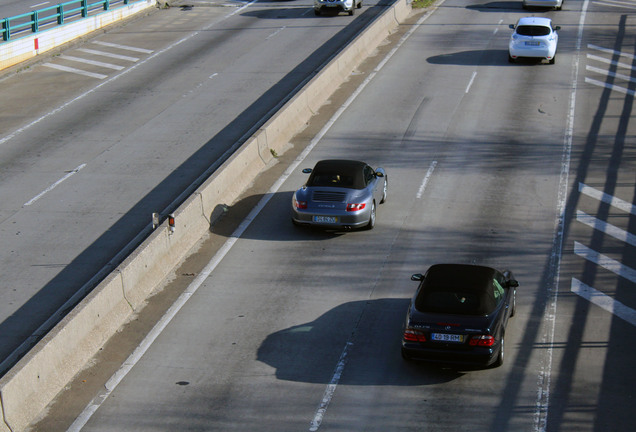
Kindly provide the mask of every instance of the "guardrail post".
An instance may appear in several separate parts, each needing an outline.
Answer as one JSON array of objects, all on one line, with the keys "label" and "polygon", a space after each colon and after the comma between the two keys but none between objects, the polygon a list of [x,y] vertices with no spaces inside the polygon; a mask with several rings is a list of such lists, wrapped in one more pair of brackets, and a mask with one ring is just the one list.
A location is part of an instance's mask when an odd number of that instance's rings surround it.
[{"label": "guardrail post", "polygon": [[9,41],[11,36],[10,31],[10,18],[6,18],[2,20],[3,38],[4,41]]},{"label": "guardrail post", "polygon": [[64,22],[64,9],[63,4],[59,4],[57,10],[57,21],[58,25],[62,25]]},{"label": "guardrail post", "polygon": [[32,13],[32,32],[34,33],[38,32],[39,28],[38,16],[38,12],[37,10]]},{"label": "guardrail post", "polygon": [[88,16],[88,1],[86,0],[81,0],[81,6],[82,10],[81,14],[84,18]]},{"label": "guardrail post", "polygon": [[104,3],[104,10],[107,11],[109,10],[110,2],[109,0],[105,0]]}]

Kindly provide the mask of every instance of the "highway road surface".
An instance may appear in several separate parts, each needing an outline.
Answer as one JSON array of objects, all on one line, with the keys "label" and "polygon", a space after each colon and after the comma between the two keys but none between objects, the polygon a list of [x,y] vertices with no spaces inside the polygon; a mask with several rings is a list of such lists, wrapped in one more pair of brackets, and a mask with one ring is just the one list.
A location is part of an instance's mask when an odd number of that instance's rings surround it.
[{"label": "highway road surface", "polygon": [[[294,143],[294,149],[255,185],[203,242],[172,283],[187,291],[168,312],[154,311],[159,326],[144,339],[134,322],[69,386],[34,430],[141,431],[259,430],[266,431],[631,431],[633,426],[636,292],[634,236],[636,232],[634,118],[634,2],[566,2],[563,11],[523,11],[519,2],[474,2],[446,0],[430,15],[417,14],[366,67],[360,70]],[[517,312],[507,330],[504,366],[483,370],[460,370],[403,361],[399,352],[402,321],[415,287],[409,276],[439,262],[476,263],[511,269],[519,281]],[[388,170],[389,198],[378,210],[375,230],[339,233],[295,228],[289,221],[291,193],[306,179],[300,170],[324,158],[358,158]],[[552,17],[561,28],[557,64],[507,63],[508,24],[529,13]],[[248,225],[239,223],[253,208]],[[139,350],[124,362],[139,340]]]}]

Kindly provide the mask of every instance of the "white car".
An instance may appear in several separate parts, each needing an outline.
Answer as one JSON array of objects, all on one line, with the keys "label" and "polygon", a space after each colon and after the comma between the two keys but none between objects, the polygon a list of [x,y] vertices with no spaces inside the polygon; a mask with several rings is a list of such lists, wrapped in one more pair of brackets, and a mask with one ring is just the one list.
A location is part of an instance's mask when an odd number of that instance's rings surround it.
[{"label": "white car", "polygon": [[358,9],[362,7],[362,0],[314,0],[314,9],[315,15],[321,15],[322,11],[329,10],[337,11],[338,12],[342,11],[346,12],[350,15],[354,15],[355,9],[358,8]]},{"label": "white car", "polygon": [[512,24],[509,27],[514,30],[511,36],[509,44],[509,62],[513,63],[519,58],[538,58],[548,60],[550,64],[554,64],[557,50],[558,38],[557,30],[561,28],[558,26],[553,27],[551,19],[542,17],[526,17],[519,19],[516,25]]},{"label": "white car", "polygon": [[522,5],[523,8],[526,9],[529,7],[549,8],[553,8],[556,10],[561,10],[562,8],[563,0],[523,0]]}]

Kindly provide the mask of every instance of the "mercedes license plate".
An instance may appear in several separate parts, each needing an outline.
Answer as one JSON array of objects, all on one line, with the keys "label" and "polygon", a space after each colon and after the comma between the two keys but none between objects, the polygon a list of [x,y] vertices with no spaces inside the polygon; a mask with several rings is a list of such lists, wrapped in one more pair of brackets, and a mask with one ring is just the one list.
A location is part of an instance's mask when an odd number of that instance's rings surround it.
[{"label": "mercedes license plate", "polygon": [[463,335],[452,334],[436,333],[432,333],[431,335],[431,339],[435,341],[448,342],[454,342],[459,343],[463,342]]}]

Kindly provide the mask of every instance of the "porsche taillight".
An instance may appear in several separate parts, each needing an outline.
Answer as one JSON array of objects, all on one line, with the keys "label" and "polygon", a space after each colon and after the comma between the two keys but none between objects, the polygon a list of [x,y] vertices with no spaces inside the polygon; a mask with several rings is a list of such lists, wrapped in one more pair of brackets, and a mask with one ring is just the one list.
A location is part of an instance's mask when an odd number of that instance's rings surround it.
[{"label": "porsche taillight", "polygon": [[366,204],[364,203],[348,203],[346,209],[346,211],[359,211],[365,208]]},{"label": "porsche taillight", "polygon": [[308,207],[307,202],[305,201],[298,201],[294,195],[294,207],[298,209],[307,209]]}]

